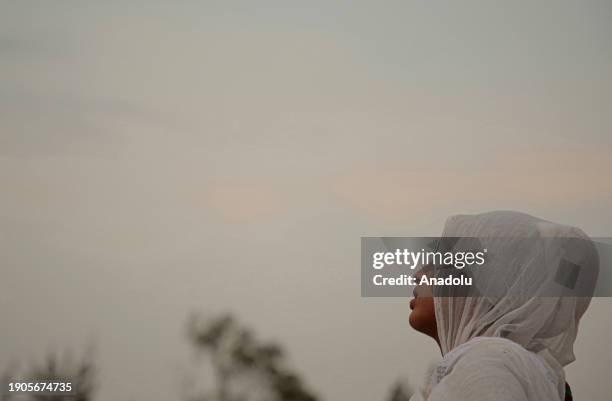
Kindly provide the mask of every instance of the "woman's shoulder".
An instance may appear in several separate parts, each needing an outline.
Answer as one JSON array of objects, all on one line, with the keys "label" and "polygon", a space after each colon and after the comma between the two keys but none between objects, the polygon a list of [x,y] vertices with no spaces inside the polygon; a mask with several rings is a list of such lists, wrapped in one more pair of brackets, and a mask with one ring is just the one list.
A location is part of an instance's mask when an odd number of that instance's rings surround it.
[{"label": "woman's shoulder", "polygon": [[[491,337],[476,337],[449,352],[433,369],[430,385],[432,389],[439,386],[446,388],[453,387],[455,391],[459,391],[458,386],[469,392],[476,391],[490,391],[508,393],[518,393],[525,395],[526,399],[533,399],[528,395],[535,390],[538,394],[556,392],[561,379],[538,355],[507,339]],[[545,396],[540,399],[550,399]]]},{"label": "woman's shoulder", "polygon": [[560,371],[549,365],[545,359],[514,342],[505,338],[493,337],[476,337],[454,349],[443,358],[442,364],[451,369],[457,366],[462,367],[468,365],[477,364],[481,366],[501,368],[506,368],[517,375],[519,379],[524,376],[533,377],[534,374],[543,375],[546,380],[556,385],[560,381],[559,374],[563,374],[562,370]]},{"label": "woman's shoulder", "polygon": [[438,375],[445,376],[455,369],[471,369],[475,364],[480,368],[486,366],[490,368],[495,367],[499,368],[505,366],[510,367],[516,364],[522,364],[531,359],[530,352],[509,340],[495,337],[476,337],[457,347],[445,355],[441,362],[437,365],[436,370]]}]

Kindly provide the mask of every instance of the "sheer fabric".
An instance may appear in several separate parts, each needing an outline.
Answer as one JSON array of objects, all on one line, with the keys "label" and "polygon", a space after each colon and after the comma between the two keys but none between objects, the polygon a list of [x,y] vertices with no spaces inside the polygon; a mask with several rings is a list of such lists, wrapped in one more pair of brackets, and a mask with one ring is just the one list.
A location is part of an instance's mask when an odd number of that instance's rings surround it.
[{"label": "sheer fabric", "polygon": [[[565,385],[562,367],[574,360],[573,346],[577,333],[579,321],[590,303],[590,296],[573,296],[571,286],[560,285],[557,272],[561,263],[568,261],[577,266],[579,274],[574,280],[592,280],[598,267],[598,256],[592,242],[580,229],[549,222],[518,212],[493,212],[477,215],[461,215],[448,218],[441,238],[455,238],[453,250],[472,247],[475,242],[488,251],[486,261],[468,289],[445,288],[434,287],[433,291],[438,334],[444,359],[434,375],[440,379],[430,381],[432,400],[492,400],[496,399],[539,400],[563,400]],[[497,391],[508,391],[508,387],[517,390],[501,398],[493,396]],[[429,394],[415,394],[414,400],[421,399]],[[594,287],[595,283],[588,281],[587,288]],[[488,341],[473,340],[487,337]],[[550,392],[551,382],[556,391]],[[495,339],[509,340],[501,343]],[[553,292],[559,296],[549,296]],[[449,362],[453,369],[448,369]]]}]

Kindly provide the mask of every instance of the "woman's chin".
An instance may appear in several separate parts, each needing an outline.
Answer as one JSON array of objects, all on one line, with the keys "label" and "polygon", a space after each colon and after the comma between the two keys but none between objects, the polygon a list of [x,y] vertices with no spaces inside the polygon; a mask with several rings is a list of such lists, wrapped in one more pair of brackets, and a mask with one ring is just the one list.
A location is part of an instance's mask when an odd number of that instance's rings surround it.
[{"label": "woman's chin", "polygon": [[428,335],[434,335],[437,331],[435,313],[433,303],[433,299],[429,298],[418,298],[411,303],[411,308],[412,310],[409,316],[409,325],[415,330]]},{"label": "woman's chin", "polygon": [[422,322],[420,322],[418,310],[414,309],[412,309],[409,315],[409,323],[412,328],[420,332],[419,328],[422,327]]}]

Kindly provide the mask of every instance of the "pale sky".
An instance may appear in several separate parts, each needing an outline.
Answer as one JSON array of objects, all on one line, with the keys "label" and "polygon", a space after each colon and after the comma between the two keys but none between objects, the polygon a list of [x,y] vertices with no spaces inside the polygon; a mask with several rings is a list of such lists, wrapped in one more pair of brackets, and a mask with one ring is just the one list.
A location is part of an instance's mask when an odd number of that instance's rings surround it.
[{"label": "pale sky", "polygon": [[[427,365],[437,357],[434,343],[409,329],[407,299],[360,299],[359,237],[383,235],[438,235],[448,215],[510,208],[581,228],[593,236],[612,236],[612,112],[612,4],[606,1],[542,2],[288,2],[135,2],[0,1],[0,316],[3,328],[0,343],[0,368],[13,359],[40,359],[48,349],[79,349],[94,341],[101,377],[97,400],[175,400],[182,372],[190,365],[190,352],[184,337],[184,323],[189,311],[233,312],[265,338],[279,340],[288,348],[292,362],[324,400],[383,400],[397,376],[420,384]],[[583,321],[576,349],[577,361],[566,370],[577,399],[605,401],[612,391],[609,374],[612,364],[610,299],[597,299]]]}]

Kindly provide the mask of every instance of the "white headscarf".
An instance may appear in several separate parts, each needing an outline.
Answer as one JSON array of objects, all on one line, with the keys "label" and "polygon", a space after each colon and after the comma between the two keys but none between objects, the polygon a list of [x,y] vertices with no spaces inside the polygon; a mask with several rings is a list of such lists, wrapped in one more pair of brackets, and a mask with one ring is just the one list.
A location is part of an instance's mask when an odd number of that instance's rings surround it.
[{"label": "white headscarf", "polygon": [[442,237],[476,238],[487,251],[486,264],[481,267],[472,287],[461,297],[443,297],[434,288],[434,299],[439,338],[443,355],[458,346],[477,336],[498,337],[509,339],[534,353],[549,352],[563,367],[574,360],[573,344],[576,337],[579,319],[587,309],[591,298],[582,293],[579,297],[558,293],[563,296],[552,297],[551,286],[555,279],[555,273],[564,259],[578,266],[587,280],[597,276],[591,272],[598,270],[598,256],[594,246],[586,234],[580,229],[549,222],[522,213],[505,211],[471,215],[459,215],[449,218],[445,225]]},{"label": "white headscarf", "polygon": [[[589,291],[594,288],[598,266],[598,256],[592,241],[579,229],[553,223],[515,212],[492,212],[478,215],[460,215],[449,218],[443,231],[442,242],[449,238],[453,251],[479,246],[487,251],[486,261],[473,276],[473,285],[467,288],[447,287],[434,287],[433,291],[438,334],[444,360],[435,368],[425,391],[414,394],[412,400],[488,400],[499,399],[528,401],[563,400],[565,377],[562,367],[574,360],[573,347],[579,320],[590,303]],[[566,262],[577,268],[571,274],[559,281],[559,266]]]}]

